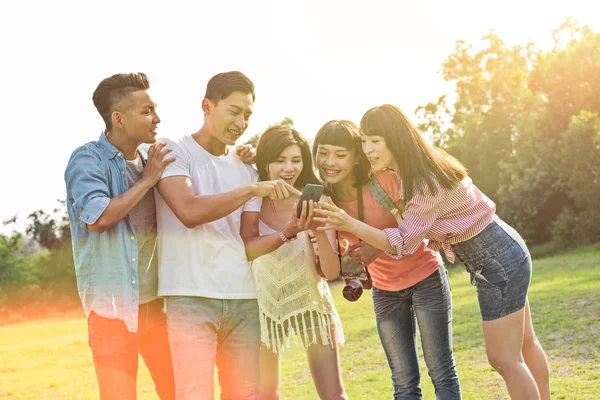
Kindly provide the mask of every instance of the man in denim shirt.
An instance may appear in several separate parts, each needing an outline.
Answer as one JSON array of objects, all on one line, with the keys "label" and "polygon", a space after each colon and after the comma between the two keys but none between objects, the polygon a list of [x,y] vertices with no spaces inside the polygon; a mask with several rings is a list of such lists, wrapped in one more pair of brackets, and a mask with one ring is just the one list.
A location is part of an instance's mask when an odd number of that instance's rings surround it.
[{"label": "man in denim shirt", "polygon": [[167,165],[175,160],[163,143],[156,143],[147,150],[139,145],[155,143],[156,128],[160,120],[156,112],[156,105],[148,94],[149,80],[143,73],[115,75],[103,80],[94,92],[93,101],[106,126],[98,141],[88,143],[73,151],[65,172],[68,207],[78,288],[88,323],[89,344],[92,351],[101,399],[135,399],[138,352],[142,355],[155,383],[157,392],[161,399],[173,399],[175,395],[171,357],[168,342],[165,317],[162,311],[162,300],[157,297],[156,216],[153,188]]}]

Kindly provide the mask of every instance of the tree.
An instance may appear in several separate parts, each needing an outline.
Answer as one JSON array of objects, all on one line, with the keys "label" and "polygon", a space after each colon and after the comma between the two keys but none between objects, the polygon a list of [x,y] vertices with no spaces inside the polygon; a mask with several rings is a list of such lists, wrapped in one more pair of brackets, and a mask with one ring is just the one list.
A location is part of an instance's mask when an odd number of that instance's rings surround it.
[{"label": "tree", "polygon": [[28,270],[29,262],[27,255],[23,250],[22,235],[15,232],[9,236],[0,234],[0,286],[5,286],[11,284],[34,280]]},{"label": "tree", "polygon": [[[586,168],[573,168],[582,160],[589,161],[598,154],[589,154],[595,147],[591,138],[594,124],[588,112],[600,113],[600,103],[595,92],[600,90],[600,35],[567,19],[553,34],[555,45],[551,52],[538,53],[527,85],[540,101],[535,104],[536,111],[518,121],[517,127],[524,132],[515,143],[511,162],[504,165],[503,171],[504,175],[499,198],[500,205],[505,213],[507,208],[511,221],[525,232],[532,241],[539,242],[553,238],[565,242],[565,237],[587,237],[588,242],[594,235],[592,226],[600,224],[600,216],[590,212],[599,208],[589,203],[582,205],[576,198],[589,187],[594,178]],[[580,186],[572,184],[575,175],[582,181]],[[573,222],[581,219],[581,223]]]},{"label": "tree", "polygon": [[[597,114],[587,111],[583,111],[572,117],[567,130],[562,133],[558,141],[557,157],[557,172],[565,186],[565,192],[572,201],[572,208],[565,210],[565,217],[553,226],[553,235],[557,240],[566,244],[581,242],[600,242],[600,207],[597,202],[600,197],[600,120]],[[571,231],[563,229],[565,224]]]},{"label": "tree", "polygon": [[549,135],[557,136],[568,128],[572,117],[584,110],[600,113],[600,48],[600,34],[567,18],[561,26],[553,31],[554,47],[553,51],[541,54],[529,81],[531,89],[542,95],[547,101],[548,112],[546,125]]},{"label": "tree", "polygon": [[518,134],[516,127],[516,120],[530,109],[530,104],[535,101],[535,95],[527,88],[527,81],[536,53],[532,45],[510,47],[492,30],[482,39],[486,45],[483,49],[475,51],[474,46],[463,41],[457,41],[454,54],[450,55],[442,64],[443,79],[455,83],[455,95],[452,105],[447,96],[441,96],[436,103],[430,103],[425,106],[417,108],[416,112],[421,121],[418,127],[432,135],[435,144],[443,147],[463,162],[479,187],[488,195],[495,199],[499,186],[500,176],[500,162],[510,157],[513,149],[513,141]]},{"label": "tree", "polygon": [[[567,19],[560,27],[552,32],[555,44],[551,51],[545,52],[536,49],[532,43],[521,46],[507,46],[492,30],[485,36],[483,49],[476,51],[474,46],[461,41],[457,42],[455,50],[442,64],[443,79],[454,83],[455,95],[451,100],[447,95],[416,110],[420,120],[419,128],[433,136],[434,143],[445,148],[464,163],[477,186],[498,204],[499,214],[517,228],[530,242],[541,242],[550,239],[555,226],[561,226],[563,234],[576,226],[589,238],[595,237],[593,226],[600,226],[599,208],[583,199],[596,199],[598,195],[590,186],[596,187],[595,160],[600,158],[594,143],[595,119],[600,111],[600,34]],[[574,219],[583,223],[574,225]]]},{"label": "tree", "polygon": [[59,285],[67,284],[69,287],[74,288],[75,280],[75,275],[69,222],[66,207],[66,202],[63,200],[58,200],[60,206],[56,208],[50,213],[40,210],[34,212],[29,215],[29,224],[25,232],[48,252],[38,256],[35,261],[35,266],[41,285],[46,288],[50,288]]}]

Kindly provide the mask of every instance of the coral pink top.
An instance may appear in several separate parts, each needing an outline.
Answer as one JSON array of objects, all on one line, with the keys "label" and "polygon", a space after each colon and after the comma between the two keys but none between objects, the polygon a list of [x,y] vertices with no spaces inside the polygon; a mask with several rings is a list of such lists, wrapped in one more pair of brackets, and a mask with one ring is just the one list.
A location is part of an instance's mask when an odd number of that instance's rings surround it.
[{"label": "coral pink top", "polygon": [[[395,291],[406,289],[425,279],[438,269],[442,262],[441,255],[428,247],[426,242],[422,238],[413,253],[399,259],[395,259],[384,253],[369,265],[368,269],[375,287],[382,290]],[[398,229],[398,224],[395,218],[382,206],[376,200],[365,185],[363,189],[363,214],[365,223],[379,229],[391,228]],[[375,176],[382,187],[391,199],[395,201],[399,199],[400,185],[398,178],[394,172],[389,170],[379,171]],[[348,214],[354,218],[358,219],[358,200],[348,202],[337,202],[336,204]],[[346,232],[339,232],[338,234],[341,240],[345,239],[352,245],[358,242],[358,237]]]}]

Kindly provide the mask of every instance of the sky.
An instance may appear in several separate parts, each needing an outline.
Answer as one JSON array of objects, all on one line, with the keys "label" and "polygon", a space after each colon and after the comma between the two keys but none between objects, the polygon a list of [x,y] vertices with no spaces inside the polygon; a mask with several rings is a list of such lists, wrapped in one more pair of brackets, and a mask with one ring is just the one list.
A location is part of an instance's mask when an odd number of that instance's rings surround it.
[{"label": "sky", "polygon": [[[492,27],[508,44],[523,44],[533,41],[543,48],[551,45],[551,31],[569,16],[600,31],[599,7],[594,1],[510,0],[497,1],[465,0],[443,1],[370,0],[366,2],[320,0],[184,1],[45,1],[1,1],[0,6],[0,104],[3,150],[0,158],[1,184],[0,223],[17,214],[16,229],[24,230],[28,213],[40,209],[51,211],[66,197],[63,174],[71,152],[83,143],[97,139],[104,127],[90,97],[100,80],[118,72],[145,72],[151,80],[151,93],[160,114],[159,136],[174,138],[197,131],[202,123],[201,103],[208,79],[217,73],[239,69],[253,80],[257,92],[253,116],[241,142],[287,116],[293,119],[296,129],[310,139],[327,120],[348,119],[357,122],[368,108],[387,102],[398,106],[414,117],[414,109],[452,91],[452,85],[442,80],[441,64],[452,52],[458,39],[481,46],[481,39]],[[16,227],[0,226],[0,234]]]}]

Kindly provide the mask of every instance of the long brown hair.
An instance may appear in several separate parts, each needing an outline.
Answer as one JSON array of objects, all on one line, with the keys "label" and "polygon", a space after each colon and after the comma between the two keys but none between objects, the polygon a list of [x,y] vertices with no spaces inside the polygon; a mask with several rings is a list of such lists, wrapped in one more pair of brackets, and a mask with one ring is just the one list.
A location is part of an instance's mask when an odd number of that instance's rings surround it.
[{"label": "long brown hair", "polygon": [[332,120],[323,125],[315,137],[313,144],[313,158],[316,160],[318,148],[319,145],[327,144],[342,147],[354,153],[356,157],[357,163],[354,168],[355,187],[359,188],[365,185],[369,178],[371,166],[368,160],[362,150],[362,141],[358,127],[353,122],[346,120]]},{"label": "long brown hair", "polygon": [[255,160],[260,180],[265,181],[270,180],[268,173],[268,165],[276,160],[287,147],[291,145],[298,145],[300,149],[303,163],[303,168],[295,182],[294,186],[298,189],[302,190],[306,184],[319,184],[320,182],[316,176],[313,169],[313,163],[309,145],[306,139],[297,131],[287,125],[275,125],[270,127],[261,135],[257,144]]},{"label": "long brown hair", "polygon": [[418,130],[398,107],[387,104],[369,109],[363,116],[360,123],[361,134],[368,136],[380,136],[384,138],[387,146],[393,154],[398,167],[398,173],[402,179],[403,197],[407,201],[417,194],[424,194],[427,189],[431,195],[437,194],[435,179],[442,188],[450,189],[458,185],[467,174],[466,168],[455,158],[443,150],[429,144]]}]

